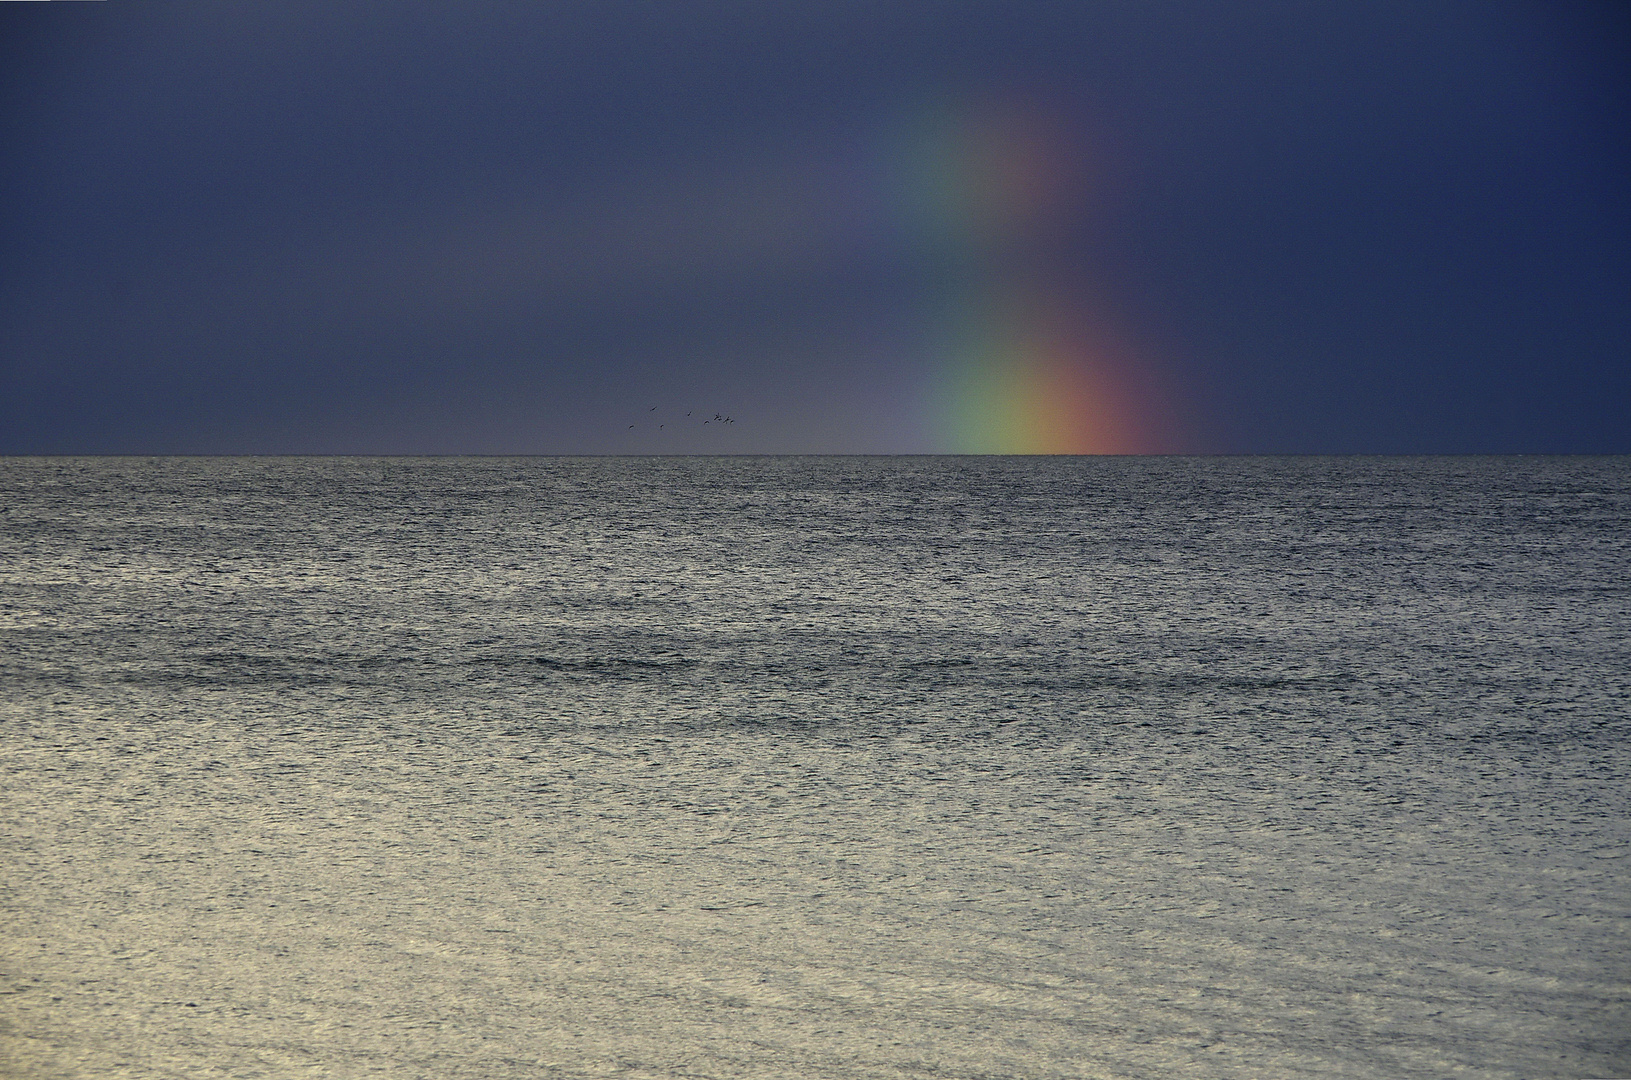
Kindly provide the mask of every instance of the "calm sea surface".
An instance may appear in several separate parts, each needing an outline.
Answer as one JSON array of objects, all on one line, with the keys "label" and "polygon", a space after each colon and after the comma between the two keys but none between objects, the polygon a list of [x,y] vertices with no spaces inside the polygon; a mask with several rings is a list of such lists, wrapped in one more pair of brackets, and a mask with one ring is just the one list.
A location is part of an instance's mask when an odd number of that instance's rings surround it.
[{"label": "calm sea surface", "polygon": [[298,459],[0,459],[0,1074],[10,1078],[1145,1078],[1631,1077],[1631,458],[1121,458]]}]

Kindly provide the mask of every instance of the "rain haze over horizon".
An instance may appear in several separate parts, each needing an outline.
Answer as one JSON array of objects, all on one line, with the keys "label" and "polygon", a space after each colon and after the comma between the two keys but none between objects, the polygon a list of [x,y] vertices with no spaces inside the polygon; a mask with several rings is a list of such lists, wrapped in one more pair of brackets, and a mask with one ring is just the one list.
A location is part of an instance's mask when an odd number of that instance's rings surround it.
[{"label": "rain haze over horizon", "polygon": [[5,5],[0,110],[0,453],[1617,452],[1631,451],[1627,215],[1627,21],[1622,8],[1582,4],[646,3],[582,4]]}]

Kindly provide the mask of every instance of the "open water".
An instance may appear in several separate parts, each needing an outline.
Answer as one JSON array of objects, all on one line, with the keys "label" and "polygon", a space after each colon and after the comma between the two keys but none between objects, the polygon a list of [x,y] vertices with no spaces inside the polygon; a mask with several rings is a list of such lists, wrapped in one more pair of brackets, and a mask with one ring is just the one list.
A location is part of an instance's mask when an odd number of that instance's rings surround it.
[{"label": "open water", "polygon": [[976,458],[0,459],[1,1074],[9,1078],[1044,1078],[1631,1077],[1631,458]]}]

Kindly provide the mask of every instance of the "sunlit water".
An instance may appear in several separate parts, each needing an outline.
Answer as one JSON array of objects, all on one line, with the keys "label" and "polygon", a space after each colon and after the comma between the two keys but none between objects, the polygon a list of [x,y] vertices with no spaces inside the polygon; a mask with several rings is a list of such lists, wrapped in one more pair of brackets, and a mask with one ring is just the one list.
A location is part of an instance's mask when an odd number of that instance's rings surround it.
[{"label": "sunlit water", "polygon": [[737,458],[731,459],[0,459],[0,736],[4,781],[0,1074],[17,1078],[216,1077],[1286,1078],[1631,1076],[1631,459],[1221,459]]}]

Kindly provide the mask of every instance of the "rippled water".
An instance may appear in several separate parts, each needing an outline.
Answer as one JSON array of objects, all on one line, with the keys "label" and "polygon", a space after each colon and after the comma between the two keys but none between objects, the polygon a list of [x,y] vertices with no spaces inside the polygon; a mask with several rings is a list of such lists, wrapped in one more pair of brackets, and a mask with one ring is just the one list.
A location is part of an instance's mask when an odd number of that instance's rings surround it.
[{"label": "rippled water", "polygon": [[694,459],[0,459],[0,756],[4,769],[0,1072],[17,1078],[230,1077],[1272,1078],[1631,1076],[1631,458],[1244,459],[700,458]]}]

